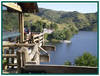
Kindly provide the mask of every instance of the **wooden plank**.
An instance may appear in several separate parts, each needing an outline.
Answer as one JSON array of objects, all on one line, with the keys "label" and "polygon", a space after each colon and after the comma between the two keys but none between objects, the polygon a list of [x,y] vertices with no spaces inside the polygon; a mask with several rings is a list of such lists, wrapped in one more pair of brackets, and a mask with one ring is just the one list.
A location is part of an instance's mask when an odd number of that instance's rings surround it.
[{"label": "wooden plank", "polygon": [[36,45],[35,45],[30,55],[29,54],[31,61],[32,59],[32,57],[33,59],[35,55],[38,50],[38,46]]},{"label": "wooden plank", "polygon": [[7,44],[3,44],[3,47],[33,47],[34,45],[35,44],[31,44],[19,43],[11,43]]},{"label": "wooden plank", "polygon": [[43,36],[44,34],[45,33],[40,33],[39,36]]},{"label": "wooden plank", "polygon": [[17,57],[16,54],[3,54],[3,58],[16,58]]},{"label": "wooden plank", "polygon": [[46,50],[45,50],[41,47],[39,47],[40,51],[41,51],[41,50],[47,54],[48,54]]},{"label": "wooden plank", "polygon": [[38,50],[37,49],[38,53],[36,53],[36,60],[35,58],[36,64],[40,64],[40,54]]},{"label": "wooden plank", "polygon": [[11,69],[3,70],[3,74],[12,74],[10,73],[14,74],[17,74],[17,69],[13,68],[15,69]]},{"label": "wooden plank", "polygon": [[50,56],[48,55],[40,55],[40,62],[50,62]]},{"label": "wooden plank", "polygon": [[65,74],[63,73],[68,74],[98,74],[98,68],[97,67],[93,67],[83,66],[84,67],[80,66],[72,66],[58,65],[49,65],[45,64],[37,65],[32,64],[34,65],[30,64],[26,64],[23,70],[23,71],[28,72],[34,73],[37,72],[41,71],[45,73],[51,73],[49,74],[58,73]]},{"label": "wooden plank", "polygon": [[20,36],[20,41],[21,43],[24,42],[24,14],[23,13],[19,13],[19,31],[21,35]]},{"label": "wooden plank", "polygon": [[28,64],[36,64],[36,61],[29,61],[31,62],[26,62],[25,65]]},{"label": "wooden plank", "polygon": [[[7,59],[7,63],[8,65],[9,63],[9,58],[5,58]],[[6,51],[6,54],[9,54],[9,51]],[[6,69],[10,68],[9,67],[7,64],[7,68]]]},{"label": "wooden plank", "polygon": [[36,34],[32,36],[35,38],[45,35],[43,34],[45,33],[39,33],[41,34]]},{"label": "wooden plank", "polygon": [[37,34],[32,36],[35,38],[39,37],[39,35]]},{"label": "wooden plank", "polygon": [[[23,47],[19,50],[22,51],[21,56],[22,54],[22,58],[20,59],[22,59],[21,62],[21,63],[23,66],[23,68],[25,64],[28,63],[33,63],[32,59],[33,59],[36,54],[38,50],[38,44],[35,45],[35,46],[30,49],[32,50],[30,54],[28,51],[28,48]],[[37,56],[35,60],[34,58],[34,62],[37,58]],[[37,65],[37,60],[36,63]],[[38,57],[39,57],[39,56],[38,55]],[[40,59],[38,59],[38,60],[39,60]]]},{"label": "wooden plank", "polygon": [[12,63],[14,64],[10,63],[6,65],[11,66],[17,66],[17,63]]},{"label": "wooden plank", "polygon": [[39,38],[33,40],[36,41],[34,42],[39,41]]},{"label": "wooden plank", "polygon": [[22,33],[22,41],[24,41],[24,13],[22,13],[22,25],[21,29]]},{"label": "wooden plank", "polygon": [[17,51],[17,70],[19,74],[21,72],[22,62],[22,57],[21,59],[22,55],[22,51],[24,51],[20,49],[20,50]]},{"label": "wooden plank", "polygon": [[55,51],[56,49],[56,47],[52,45],[43,45],[45,46],[41,46],[44,50],[49,51]]},{"label": "wooden plank", "polygon": [[[14,54],[14,48],[10,48],[11,50],[11,54]],[[11,63],[14,64],[14,57],[11,58]],[[11,67],[14,68],[14,66]]]},{"label": "wooden plank", "polygon": [[41,43],[44,41],[42,40],[38,41]]},{"label": "wooden plank", "polygon": [[8,7],[17,11],[22,12],[22,10],[20,6],[15,3],[3,3],[4,6]]},{"label": "wooden plank", "polygon": [[36,2],[19,2],[17,3],[21,6],[24,13],[35,13],[35,10],[37,14],[38,10],[38,6]]}]

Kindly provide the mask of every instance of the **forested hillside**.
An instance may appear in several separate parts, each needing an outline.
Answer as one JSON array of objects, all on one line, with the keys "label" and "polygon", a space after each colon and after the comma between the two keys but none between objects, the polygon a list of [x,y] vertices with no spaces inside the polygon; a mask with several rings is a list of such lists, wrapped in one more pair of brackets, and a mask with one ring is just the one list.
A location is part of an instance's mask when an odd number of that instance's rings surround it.
[{"label": "forested hillside", "polygon": [[[43,22],[48,23],[53,22],[59,24],[58,28],[59,27],[73,26],[76,27],[80,30],[81,30],[96,31],[97,29],[97,13],[91,13],[83,14],[75,11],[73,12],[56,11],[48,9],[40,8],[39,7],[39,11],[38,16],[36,16],[32,14],[29,15],[29,14],[25,16],[25,24],[29,24],[29,22],[26,22],[30,20],[33,22],[34,21],[43,20]],[[9,28],[14,27],[18,28],[18,14],[14,13],[3,12],[3,24],[5,25],[3,25],[5,29],[11,29]],[[38,17],[39,16],[41,17]]]},{"label": "forested hillside", "polygon": [[97,29],[97,13],[88,13],[86,14],[80,13],[76,11],[72,12],[58,11],[48,9],[40,8],[39,11],[38,16],[43,17],[41,18],[45,18],[51,21],[61,24],[74,25],[75,26],[80,30],[81,30],[96,31]]},{"label": "forested hillside", "polygon": [[[70,40],[72,36],[78,32],[79,30],[92,31],[97,31],[97,13],[89,13],[85,14],[77,12],[76,11],[72,12],[56,11],[48,9],[40,8],[39,9],[39,13],[37,15],[32,13],[24,13],[24,26],[26,26],[30,29],[31,29],[32,32],[43,32],[44,27],[45,28],[50,29],[55,31],[50,35],[46,36],[50,39],[49,40],[51,39],[60,40]],[[18,23],[19,19],[18,18],[18,13],[10,13],[6,11],[4,11],[3,14],[3,30],[10,31],[18,31],[18,26],[19,28]]]},{"label": "forested hillside", "polygon": [[5,11],[3,11],[3,17],[2,15],[3,19],[3,30],[6,31],[18,31],[18,26],[19,28],[18,24],[19,25],[18,13],[13,13]]}]

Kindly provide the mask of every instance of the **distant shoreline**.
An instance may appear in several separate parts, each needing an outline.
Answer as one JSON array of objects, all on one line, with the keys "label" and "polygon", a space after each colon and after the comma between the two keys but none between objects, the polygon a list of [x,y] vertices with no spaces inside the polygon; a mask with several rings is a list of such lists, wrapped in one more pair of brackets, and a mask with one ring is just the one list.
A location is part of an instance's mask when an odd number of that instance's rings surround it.
[{"label": "distant shoreline", "polygon": [[45,40],[45,42],[49,42],[50,44],[50,42],[55,43],[72,43],[72,41],[70,40],[59,40],[53,39],[51,40]]},{"label": "distant shoreline", "polygon": [[70,43],[72,42],[69,40],[62,40],[59,42]]}]

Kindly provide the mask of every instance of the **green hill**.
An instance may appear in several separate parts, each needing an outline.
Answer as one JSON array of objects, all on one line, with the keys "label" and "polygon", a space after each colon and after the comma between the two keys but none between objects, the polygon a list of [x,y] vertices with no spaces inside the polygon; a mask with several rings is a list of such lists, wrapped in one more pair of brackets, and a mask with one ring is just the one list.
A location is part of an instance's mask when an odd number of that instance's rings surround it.
[{"label": "green hill", "polygon": [[[59,30],[59,28],[62,29],[66,27],[67,28],[69,28],[69,26],[74,26],[74,27],[79,29],[80,30],[95,31],[97,31],[97,13],[89,13],[85,14],[74,11],[75,12],[71,12],[57,11],[48,9],[40,8],[39,7],[39,13],[37,15],[33,15],[35,14],[29,13],[30,14],[25,13],[25,25],[31,26],[30,25],[30,23],[34,23],[33,24],[37,21],[40,21],[48,25],[48,26],[52,23],[53,23],[57,24],[58,28]],[[18,14],[16,13],[11,13],[4,11],[3,14],[3,28],[7,30],[14,30],[16,28],[18,28]],[[11,29],[12,27],[13,29]]]},{"label": "green hill", "polygon": [[19,26],[18,19],[18,13],[13,13],[5,11],[3,11],[3,17],[2,15],[3,19],[3,30],[8,31],[18,31],[18,26],[19,28],[18,24]]},{"label": "green hill", "polygon": [[[40,8],[39,9],[39,13],[36,15],[32,13],[24,13],[24,23],[25,21],[24,25],[27,26],[28,26],[29,29],[33,32],[42,32],[43,30],[43,28],[52,29],[55,31],[51,34],[47,36],[46,35],[47,39],[52,40],[52,39],[59,40],[70,40],[72,36],[78,32],[78,30],[93,31],[97,31],[97,13],[89,13],[85,14],[77,12],[76,11],[72,12],[56,11],[48,9]],[[19,25],[18,20],[19,22],[18,17],[18,13],[10,13],[6,11],[3,11],[3,30],[10,31],[18,31],[18,26],[19,28],[18,23]]]},{"label": "green hill", "polygon": [[80,30],[81,30],[96,31],[97,29],[97,13],[90,13],[86,14],[80,13],[76,11],[72,12],[58,11],[53,10],[49,9],[39,8],[39,11],[38,16],[40,16],[41,17],[49,20],[57,23],[60,24],[74,25],[75,26]]}]

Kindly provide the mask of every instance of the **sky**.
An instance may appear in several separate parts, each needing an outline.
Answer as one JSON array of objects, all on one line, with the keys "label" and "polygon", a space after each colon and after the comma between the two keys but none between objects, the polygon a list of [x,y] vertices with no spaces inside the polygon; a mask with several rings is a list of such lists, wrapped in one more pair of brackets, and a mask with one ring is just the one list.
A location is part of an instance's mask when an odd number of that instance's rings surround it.
[{"label": "sky", "polygon": [[39,7],[43,8],[52,9],[58,11],[76,11],[82,13],[93,13],[97,12],[97,3],[38,3],[38,7],[41,8]]}]

